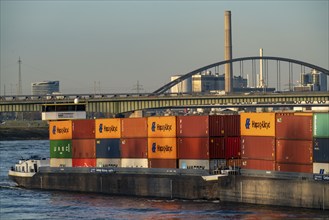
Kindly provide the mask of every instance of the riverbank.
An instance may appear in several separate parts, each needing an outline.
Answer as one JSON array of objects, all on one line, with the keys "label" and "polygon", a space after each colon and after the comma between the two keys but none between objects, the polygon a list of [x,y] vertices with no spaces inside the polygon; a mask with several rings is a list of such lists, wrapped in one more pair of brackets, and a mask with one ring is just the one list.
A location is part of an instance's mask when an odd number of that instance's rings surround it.
[{"label": "riverbank", "polygon": [[5,121],[1,123],[0,128],[0,140],[48,140],[49,138],[48,124],[44,121]]}]

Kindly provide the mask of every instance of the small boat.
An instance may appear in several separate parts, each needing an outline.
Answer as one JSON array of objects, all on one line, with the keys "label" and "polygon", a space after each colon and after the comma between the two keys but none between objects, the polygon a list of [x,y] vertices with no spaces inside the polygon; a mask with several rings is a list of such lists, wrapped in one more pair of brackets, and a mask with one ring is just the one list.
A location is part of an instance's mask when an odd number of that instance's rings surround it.
[{"label": "small boat", "polygon": [[31,158],[27,159],[20,159],[19,162],[9,170],[8,175],[13,179],[16,177],[32,177],[39,171],[40,167],[49,167],[50,162],[49,158],[43,158],[36,156],[31,156]]}]

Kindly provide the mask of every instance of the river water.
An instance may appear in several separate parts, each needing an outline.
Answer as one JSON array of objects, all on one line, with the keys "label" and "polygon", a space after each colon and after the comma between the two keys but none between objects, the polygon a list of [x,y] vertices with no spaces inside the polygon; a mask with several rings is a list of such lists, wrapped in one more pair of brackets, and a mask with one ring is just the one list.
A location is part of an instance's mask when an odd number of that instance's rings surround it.
[{"label": "river water", "polygon": [[123,219],[230,219],[329,219],[329,211],[306,209],[244,204],[215,201],[199,201],[171,200],[115,196],[96,194],[33,190],[18,188],[8,177],[8,171],[20,157],[27,158],[33,155],[38,155],[44,157],[49,157],[49,141],[0,141],[0,220],[19,219]]}]

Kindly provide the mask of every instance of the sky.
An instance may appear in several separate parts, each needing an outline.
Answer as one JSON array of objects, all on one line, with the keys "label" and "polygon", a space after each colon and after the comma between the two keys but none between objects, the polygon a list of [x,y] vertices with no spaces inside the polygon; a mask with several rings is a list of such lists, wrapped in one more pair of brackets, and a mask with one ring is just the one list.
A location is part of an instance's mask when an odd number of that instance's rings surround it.
[{"label": "sky", "polygon": [[[259,55],[259,48],[264,48],[264,56],[279,56],[303,61],[329,69],[329,14],[329,0],[257,1],[138,1],[77,1],[18,1],[0,0],[0,95],[13,95],[17,94],[18,76],[18,58],[22,59],[21,72],[22,76],[23,94],[31,95],[31,83],[46,80],[60,80],[60,92],[67,94],[78,93],[134,93],[138,81],[142,92],[152,92],[170,81],[170,75],[184,74],[201,67],[224,60],[224,12],[229,9],[232,14],[232,32],[233,58]],[[294,81],[298,80],[301,68],[297,66],[294,70]],[[269,72],[273,85],[276,72],[272,67]]]}]

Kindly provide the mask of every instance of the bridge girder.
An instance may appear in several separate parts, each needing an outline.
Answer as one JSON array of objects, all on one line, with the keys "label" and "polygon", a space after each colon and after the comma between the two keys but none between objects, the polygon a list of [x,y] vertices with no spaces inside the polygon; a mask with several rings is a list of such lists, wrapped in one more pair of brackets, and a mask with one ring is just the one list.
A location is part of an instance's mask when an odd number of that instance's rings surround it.
[{"label": "bridge girder", "polygon": [[[282,93],[252,94],[246,95],[242,94],[226,95],[222,96],[218,95],[206,95],[202,94],[196,95],[161,95],[157,96],[149,94],[147,96],[131,97],[105,98],[80,100],[82,103],[85,102],[87,107],[87,112],[99,112],[115,114],[146,109],[157,109],[184,108],[203,107],[224,108],[228,106],[239,108],[245,106],[263,107],[270,106],[274,104],[278,107],[283,106],[329,106],[329,93],[323,93]],[[0,102],[0,112],[41,112],[41,105],[46,103],[41,101],[37,102],[12,102]],[[72,100],[65,100],[65,102],[73,102],[73,98]],[[52,103],[48,101],[47,103]]]},{"label": "bridge girder", "polygon": [[248,60],[261,60],[259,59],[266,60],[274,60],[281,61],[298,64],[314,69],[323,73],[327,75],[329,75],[329,70],[326,69],[303,61],[288,58],[269,56],[261,56],[263,57],[257,56],[254,56],[250,57],[245,57],[237,58],[229,60],[222,61],[215,63],[199,68],[184,75],[166,84],[153,92],[153,93],[157,94],[161,94],[166,92],[167,91],[172,87],[190,77],[201,72],[217,66],[220,66],[225,64]]}]

